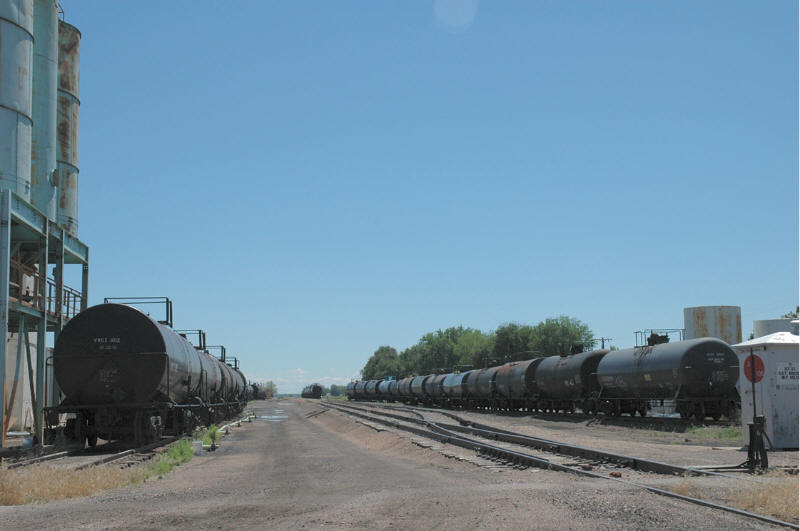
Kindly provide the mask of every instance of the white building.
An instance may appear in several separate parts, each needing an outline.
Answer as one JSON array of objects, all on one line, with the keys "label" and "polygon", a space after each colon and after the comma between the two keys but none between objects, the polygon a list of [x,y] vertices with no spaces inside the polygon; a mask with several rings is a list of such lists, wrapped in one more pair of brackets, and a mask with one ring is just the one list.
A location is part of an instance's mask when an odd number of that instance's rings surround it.
[{"label": "white building", "polygon": [[[756,415],[764,415],[766,423],[765,432],[768,438],[768,448],[779,449],[798,448],[798,426],[800,422],[799,407],[800,396],[798,374],[798,366],[800,347],[800,336],[785,332],[779,332],[733,345],[740,362],[740,375],[737,386],[742,402],[742,419],[744,439],[749,440],[748,424],[753,422],[753,387],[755,387],[755,403]],[[755,365],[755,371],[751,371],[751,365]]]}]

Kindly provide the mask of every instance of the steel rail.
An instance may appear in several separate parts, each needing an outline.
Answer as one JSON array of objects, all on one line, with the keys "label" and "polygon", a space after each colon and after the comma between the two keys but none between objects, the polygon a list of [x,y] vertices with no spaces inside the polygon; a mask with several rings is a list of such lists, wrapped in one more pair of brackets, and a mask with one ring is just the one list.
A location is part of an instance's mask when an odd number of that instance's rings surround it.
[{"label": "steel rail", "polygon": [[[542,458],[496,446],[460,436],[456,433],[439,426],[435,422],[421,421],[426,426],[428,430],[400,424],[374,416],[353,411],[361,408],[328,403],[324,405],[364,419],[407,431],[442,442],[473,450],[480,453],[505,459],[514,463],[576,474],[581,476],[612,481],[641,488],[659,495],[679,499],[694,504],[732,513],[741,516],[766,522],[774,525],[796,529],[800,529],[797,524],[783,521],[762,515],[688,496],[629,480],[611,477],[593,472],[574,468],[552,462]],[[416,419],[403,418],[404,421],[416,423]],[[397,416],[380,412],[373,413],[389,416]]]}]

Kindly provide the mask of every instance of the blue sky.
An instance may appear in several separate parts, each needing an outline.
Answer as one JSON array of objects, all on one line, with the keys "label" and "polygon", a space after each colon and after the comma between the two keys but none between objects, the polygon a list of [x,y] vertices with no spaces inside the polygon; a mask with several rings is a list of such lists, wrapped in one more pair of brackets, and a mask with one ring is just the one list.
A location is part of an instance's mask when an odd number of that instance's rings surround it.
[{"label": "blue sky", "polygon": [[528,324],[563,313],[580,319],[621,347],[632,345],[634,329],[681,326],[684,306],[725,304],[741,306],[745,335],[755,319],[776,317],[798,305],[798,18],[797,2],[481,1],[234,1],[109,2],[62,0],[67,21],[81,29],[80,236],[91,248],[90,303],[100,303],[105,296],[168,295],[175,300],[176,327],[206,329],[210,344],[224,343],[252,378],[275,380],[283,392],[296,392],[309,382],[343,383],[357,373],[374,350],[385,343],[402,350],[428,331],[460,324],[488,331],[509,320]]}]

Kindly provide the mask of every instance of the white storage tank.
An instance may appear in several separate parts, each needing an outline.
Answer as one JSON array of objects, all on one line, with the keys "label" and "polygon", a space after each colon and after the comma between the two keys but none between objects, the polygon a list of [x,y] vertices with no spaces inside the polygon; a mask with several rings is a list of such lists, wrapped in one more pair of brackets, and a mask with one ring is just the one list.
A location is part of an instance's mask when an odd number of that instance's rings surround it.
[{"label": "white storage tank", "polygon": [[[798,449],[798,425],[800,421],[798,402],[800,395],[798,389],[798,367],[800,343],[800,336],[785,332],[778,332],[733,345],[740,362],[740,376],[737,386],[742,401],[742,420],[744,441],[749,439],[748,425],[753,420],[753,387],[755,387],[755,414],[764,416],[766,421],[765,432],[768,438],[767,447],[775,449]],[[752,349],[753,362],[749,361]],[[755,365],[755,371],[751,370],[751,365]]]},{"label": "white storage tank", "polygon": [[753,322],[753,334],[754,338],[762,337],[771,334],[778,332],[789,332],[798,335],[798,326],[796,318],[781,318],[775,319],[757,320]]},{"label": "white storage tank", "polygon": [[0,189],[11,190],[28,202],[30,196],[32,121],[33,20],[33,0],[0,0]]},{"label": "white storage tank", "polygon": [[741,308],[737,306],[701,306],[684,308],[684,323],[685,333],[684,337],[686,340],[707,337],[716,337],[731,345],[742,342]]}]

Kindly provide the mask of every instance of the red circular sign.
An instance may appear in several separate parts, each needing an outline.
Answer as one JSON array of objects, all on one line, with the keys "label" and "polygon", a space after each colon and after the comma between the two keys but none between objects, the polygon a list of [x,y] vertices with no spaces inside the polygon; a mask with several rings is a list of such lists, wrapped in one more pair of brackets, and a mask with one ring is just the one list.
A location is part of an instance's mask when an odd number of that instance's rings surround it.
[{"label": "red circular sign", "polygon": [[[763,378],[765,370],[763,360],[757,355],[749,355],[745,358],[744,367],[744,372],[746,377],[749,381],[757,383],[761,381]],[[753,378],[753,372],[750,360],[755,367],[755,381]]]}]

